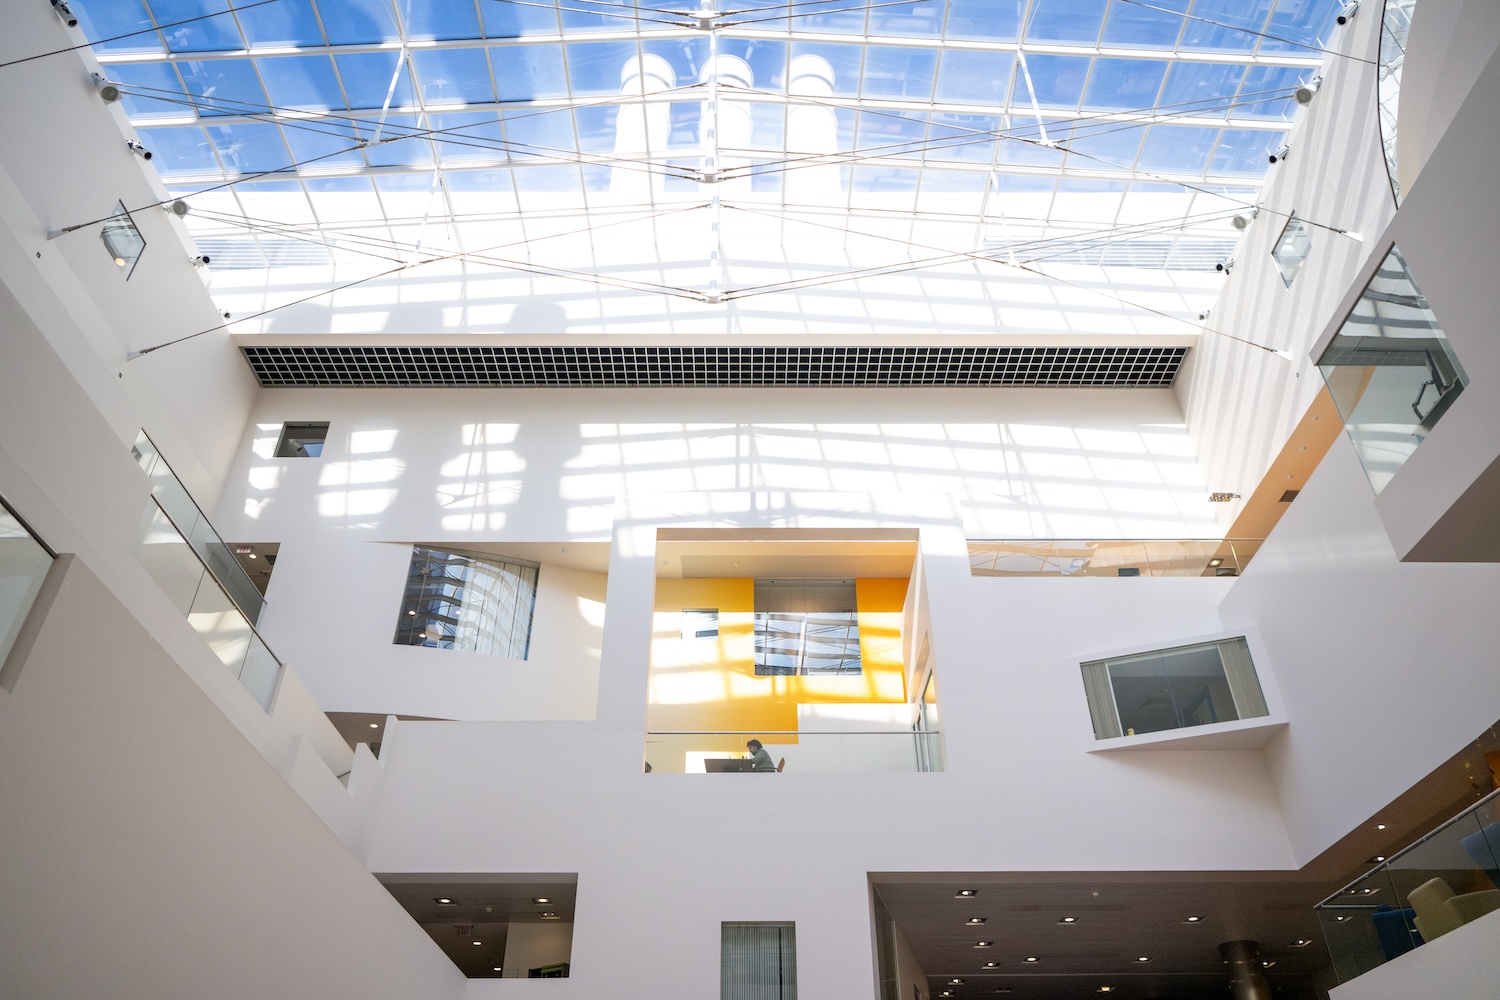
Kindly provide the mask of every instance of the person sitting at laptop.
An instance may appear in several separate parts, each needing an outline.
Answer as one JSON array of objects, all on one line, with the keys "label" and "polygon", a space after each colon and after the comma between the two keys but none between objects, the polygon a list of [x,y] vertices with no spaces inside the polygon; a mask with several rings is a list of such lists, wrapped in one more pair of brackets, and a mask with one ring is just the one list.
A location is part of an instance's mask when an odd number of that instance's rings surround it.
[{"label": "person sitting at laptop", "polygon": [[773,773],[777,772],[777,767],[768,754],[760,741],[752,739],[747,742],[746,747],[750,751],[751,771],[756,772],[768,772]]}]

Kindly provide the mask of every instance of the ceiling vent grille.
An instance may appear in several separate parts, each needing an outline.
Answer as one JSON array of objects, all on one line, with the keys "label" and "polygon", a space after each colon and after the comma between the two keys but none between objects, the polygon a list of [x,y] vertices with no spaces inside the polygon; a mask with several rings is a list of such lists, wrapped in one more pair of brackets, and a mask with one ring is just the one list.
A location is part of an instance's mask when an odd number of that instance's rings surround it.
[{"label": "ceiling vent grille", "polygon": [[1279,502],[1284,503],[1289,503],[1295,499],[1301,490],[1295,489],[1290,489],[1285,491],[1281,496]]},{"label": "ceiling vent grille", "polygon": [[990,387],[1170,387],[1187,349],[1183,347],[801,347],[494,347],[294,347],[244,346],[244,355],[263,386],[484,386],[551,387],[633,386]]}]

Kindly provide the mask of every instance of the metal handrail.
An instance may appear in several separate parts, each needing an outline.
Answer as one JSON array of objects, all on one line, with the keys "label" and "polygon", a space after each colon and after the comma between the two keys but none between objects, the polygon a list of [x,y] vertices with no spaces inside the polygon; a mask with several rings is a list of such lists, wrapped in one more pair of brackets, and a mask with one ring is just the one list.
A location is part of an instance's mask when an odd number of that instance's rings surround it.
[{"label": "metal handrail", "polygon": [[28,521],[5,500],[3,496],[0,496],[0,507],[10,514],[28,534],[51,558],[56,559],[59,555],[32,526]]},{"label": "metal handrail", "polygon": [[1450,818],[1428,833],[1405,847],[1365,873],[1333,893],[1314,907],[1318,908],[1329,905],[1338,897],[1346,894],[1354,887],[1380,871],[1387,869],[1400,858],[1472,814],[1493,800],[1500,798],[1500,788],[1497,788],[1463,811]]}]

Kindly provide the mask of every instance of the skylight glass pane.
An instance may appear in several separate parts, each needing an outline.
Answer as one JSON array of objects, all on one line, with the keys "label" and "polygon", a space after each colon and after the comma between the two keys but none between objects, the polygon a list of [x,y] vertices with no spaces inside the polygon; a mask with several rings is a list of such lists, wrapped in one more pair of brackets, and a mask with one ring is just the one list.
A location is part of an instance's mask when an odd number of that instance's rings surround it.
[{"label": "skylight glass pane", "polygon": [[[1186,18],[1168,11],[1186,12],[1191,0],[1152,0],[1151,7],[1116,1],[1112,3],[1101,37],[1104,44],[1137,47],[1172,47],[1176,45]],[[1161,10],[1151,8],[1166,8]]]},{"label": "skylight glass pane", "polygon": [[329,42],[334,45],[371,43],[399,38],[389,0],[314,0]]},{"label": "skylight glass pane", "polygon": [[628,42],[571,43],[565,46],[569,80],[574,96],[599,95],[614,95],[621,93],[621,72],[627,61],[637,56],[636,44]]},{"label": "skylight glass pane", "polygon": [[910,211],[915,207],[916,193],[921,172],[915,169],[873,166],[855,166],[851,172],[852,204],[889,209]]},{"label": "skylight glass pane", "polygon": [[1033,0],[1031,16],[1025,36],[1027,41],[1050,42],[1078,42],[1093,45],[1098,40],[1107,0]]},{"label": "skylight glass pane", "polygon": [[493,112],[458,113],[436,114],[429,116],[429,122],[434,132],[440,160],[443,164],[468,162],[473,160],[496,161],[505,158],[505,148],[498,114]]},{"label": "skylight glass pane", "polygon": [[303,183],[311,198],[313,208],[323,224],[370,221],[382,218],[380,206],[375,196],[372,181],[365,177],[339,177],[335,178],[308,178]]},{"label": "skylight glass pane", "polygon": [[342,109],[346,107],[331,58],[325,55],[281,56],[256,61],[269,94],[270,103],[278,107],[302,110],[309,109]]},{"label": "skylight glass pane", "polygon": [[[84,34],[98,51],[111,53],[140,52],[162,52],[162,43],[159,35],[155,30],[142,0],[115,0],[104,4],[80,3],[73,8]],[[98,40],[110,38],[116,40],[104,42]]]},{"label": "skylight glass pane", "polygon": [[1022,175],[1010,175],[1001,173],[995,179],[989,209],[991,217],[1005,217],[1015,220],[1043,220],[1050,210],[1057,182],[1053,177]]},{"label": "skylight glass pane", "polygon": [[[719,51],[742,59],[751,67],[754,77],[753,87],[759,91],[780,93],[786,90],[787,43],[757,40],[753,42],[727,38],[720,40]],[[693,82],[685,79],[679,79],[679,85]]]},{"label": "skylight glass pane", "polygon": [[420,83],[423,100],[428,106],[494,102],[496,98],[487,57],[483,49],[434,49],[430,50],[416,50],[411,53],[411,61],[416,76]]},{"label": "skylight glass pane", "polygon": [[197,106],[199,114],[206,116],[225,114],[236,115],[267,111],[269,102],[250,59],[228,59],[207,61],[184,61],[177,64],[188,92]]},{"label": "skylight glass pane", "polygon": [[1293,43],[1301,43],[1321,47],[1325,45],[1334,26],[1334,16],[1342,4],[1331,2],[1280,3],[1272,17],[1266,33],[1277,38],[1262,38],[1259,49],[1262,54],[1280,52],[1300,56],[1318,56],[1318,51]]},{"label": "skylight glass pane", "polygon": [[[997,160],[1002,163],[1060,167],[1064,157],[1064,151],[1043,146],[1043,131],[1036,123],[1015,119],[1002,140]],[[1049,141],[1056,141],[1059,136],[1066,137],[1072,134],[1069,124],[1049,120],[1046,124],[1045,138]]]},{"label": "skylight glass pane", "polygon": [[974,39],[985,39],[997,41],[1014,41],[1019,38],[1018,4],[993,0],[949,0],[945,35],[951,38]]},{"label": "skylight glass pane", "polygon": [[[1306,79],[1310,79],[1316,74],[1316,70],[1280,67],[1252,67],[1247,70],[1242,88],[1242,93],[1233,114],[1238,117],[1266,118],[1290,121],[1298,106],[1292,96],[1296,88]],[[1249,96],[1256,94],[1266,95],[1263,99],[1257,100]]]},{"label": "skylight glass pane", "polygon": [[132,119],[145,118],[191,118],[196,113],[185,96],[179,76],[171,64],[155,63],[124,64],[107,67],[106,77],[121,85],[124,90],[122,102],[127,113]]},{"label": "skylight glass pane", "polygon": [[1088,179],[1063,178],[1058,184],[1058,190],[1052,205],[1052,219],[1088,223],[1102,230],[1111,226],[1119,210],[1126,186],[1125,182]]},{"label": "skylight glass pane", "polygon": [[[406,22],[407,36],[412,39],[453,39],[479,37],[478,13],[474,0],[412,0],[402,5],[401,12]],[[483,0],[487,3],[494,4],[496,0]]]},{"label": "skylight glass pane", "polygon": [[299,182],[294,180],[282,181],[242,183],[235,186],[235,190],[243,205],[247,218],[290,225],[313,225],[315,220]]},{"label": "skylight glass pane", "polygon": [[859,116],[855,144],[856,148],[867,153],[884,157],[903,157],[920,158],[927,131],[927,124],[925,115],[887,112],[864,112]]},{"label": "skylight glass pane", "polygon": [[1258,33],[1263,30],[1276,0],[1197,0],[1192,12],[1198,20],[1190,20],[1184,29],[1183,46],[1203,50],[1230,51],[1253,50],[1259,41]]},{"label": "skylight glass pane", "polygon": [[[1086,57],[1062,56],[1034,54],[1026,57],[1023,65],[1029,68],[1031,85],[1034,89],[1037,103],[1043,107],[1078,107],[1090,66],[1091,60]],[[1028,96],[1024,89],[1025,78],[1018,75],[1014,102],[1024,108],[1029,103]]]},{"label": "skylight glass pane", "polygon": [[523,101],[567,96],[568,90],[561,45],[527,45],[491,48],[491,53],[494,75],[500,101]]},{"label": "skylight glass pane", "polygon": [[1140,156],[1139,168],[1144,171],[1178,174],[1185,173],[1202,174],[1220,134],[1219,128],[1156,125],[1149,128]]},{"label": "skylight glass pane", "polygon": [[872,46],[865,51],[863,96],[887,97],[926,101],[931,99],[934,78],[937,62],[937,52],[931,49],[915,49],[881,46]]},{"label": "skylight glass pane", "polygon": [[785,108],[781,105],[756,103],[752,107],[752,147],[761,150],[785,150]]},{"label": "skylight glass pane", "polygon": [[[616,123],[619,113],[618,107],[601,106],[579,107],[573,114],[578,134],[578,145],[581,151],[598,154],[609,154],[613,152],[616,138]],[[652,148],[651,154],[660,154],[662,150]]]},{"label": "skylight glass pane", "polygon": [[981,210],[984,192],[988,183],[988,176],[985,172],[972,170],[943,170],[929,169],[922,172],[916,207],[918,211],[975,215]]},{"label": "skylight glass pane", "polygon": [[827,61],[834,73],[833,90],[836,96],[857,96],[860,82],[861,64],[864,49],[858,46],[832,43],[795,42],[790,50],[792,60],[804,55],[815,55]]},{"label": "skylight glass pane", "polygon": [[[698,132],[702,105],[698,103],[678,102],[670,105],[668,149],[696,148],[699,140]],[[752,136],[751,145],[758,148],[761,144],[754,139],[756,114],[755,108],[762,107],[757,105],[752,108]],[[585,127],[583,116],[585,109],[579,109],[578,114],[580,133]],[[607,128],[613,129],[616,116],[610,115]],[[611,145],[613,132],[611,131]]]},{"label": "skylight glass pane", "polygon": [[1268,166],[1268,154],[1277,148],[1284,139],[1285,133],[1253,130],[1225,129],[1210,167],[1210,172],[1217,174],[1240,174],[1260,176],[1264,174]]},{"label": "skylight glass pane", "polygon": [[994,133],[1001,129],[1001,118],[989,116],[933,114],[929,134],[929,148],[928,155],[929,159],[991,162],[995,142]]},{"label": "skylight glass pane", "polygon": [[386,218],[393,220],[418,220],[429,213],[442,214],[440,186],[434,184],[434,176],[431,172],[376,176],[375,184]]},{"label": "skylight glass pane", "polygon": [[504,116],[505,134],[513,155],[517,157],[535,156],[548,157],[559,155],[571,155],[577,151],[571,113],[565,109],[542,114],[533,111],[508,113]]},{"label": "skylight glass pane", "polygon": [[869,31],[873,35],[935,36],[942,31],[945,4],[941,2],[924,2],[888,7],[872,6],[869,12]]},{"label": "skylight glass pane", "polygon": [[1213,63],[1176,62],[1171,65],[1160,102],[1162,110],[1173,113],[1225,117],[1243,78],[1246,67],[1240,65]]},{"label": "skylight glass pane", "polygon": [[217,174],[221,170],[212,146],[201,127],[174,127],[157,129],[143,128],[139,130],[140,141],[153,153],[152,163],[163,177],[182,174]]},{"label": "skylight glass pane", "polygon": [[254,173],[288,168],[293,162],[275,124],[252,124],[220,125],[207,126],[207,132],[229,172]]},{"label": "skylight glass pane", "polygon": [[236,15],[250,46],[310,46],[323,44],[324,38],[311,4],[310,0],[278,0],[278,2],[256,7],[241,6]]},{"label": "skylight glass pane", "polygon": [[517,208],[510,170],[499,169],[448,172],[446,181],[450,197],[455,211],[461,215],[492,215],[514,212]]},{"label": "skylight glass pane", "polygon": [[[365,155],[371,166],[398,166],[403,165],[428,166],[432,164],[432,145],[426,138],[410,137],[372,145],[366,148]],[[416,115],[388,115],[380,137],[386,139],[396,136],[412,136],[421,129],[420,120]]]},{"label": "skylight glass pane", "polygon": [[480,7],[485,35],[491,38],[508,38],[539,34],[556,34],[559,30],[558,14],[555,9],[542,9],[551,5],[545,0],[536,0],[536,6],[522,6],[490,0],[482,0]]},{"label": "skylight glass pane", "polygon": [[1072,155],[1068,157],[1067,166],[1083,169],[1128,170],[1133,168],[1146,129],[1117,123],[1080,123],[1075,129],[1072,137],[1065,142]]},{"label": "skylight glass pane", "polygon": [[1015,57],[1009,53],[952,50],[943,52],[938,73],[936,99],[940,103],[979,103],[999,105],[1003,104],[1009,92]]},{"label": "skylight glass pane", "polygon": [[866,25],[866,4],[853,0],[829,0],[828,6],[808,6],[795,9],[791,13],[806,15],[793,18],[793,29],[822,32],[864,33]]},{"label": "skylight glass pane", "polygon": [[312,173],[363,166],[365,161],[361,152],[355,145],[359,134],[355,126],[331,123],[289,123],[284,124],[282,132],[296,162],[308,172]]},{"label": "skylight glass pane", "polygon": [[174,52],[236,50],[244,47],[244,40],[226,0],[150,0],[150,8],[158,25],[172,24],[161,31],[169,49]]},{"label": "skylight glass pane", "polygon": [[[384,106],[399,59],[398,52],[376,52],[343,54],[335,57],[336,66],[351,108],[377,110]],[[408,70],[402,64],[390,102],[390,107],[410,107],[416,104]]]},{"label": "skylight glass pane", "polygon": [[512,179],[518,193],[534,192],[575,193],[581,200],[582,186],[580,171],[576,166],[566,165],[555,166],[532,166],[517,168],[512,171]]},{"label": "skylight glass pane", "polygon": [[1100,58],[1095,61],[1083,105],[1090,109],[1113,110],[1148,110],[1155,107],[1169,64],[1163,61]]}]

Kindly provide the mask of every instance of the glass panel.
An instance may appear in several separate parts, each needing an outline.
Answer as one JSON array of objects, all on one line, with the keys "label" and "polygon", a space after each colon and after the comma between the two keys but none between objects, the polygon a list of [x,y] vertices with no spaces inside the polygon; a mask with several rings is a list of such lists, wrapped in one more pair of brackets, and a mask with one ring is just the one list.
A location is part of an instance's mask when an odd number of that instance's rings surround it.
[{"label": "glass panel", "polygon": [[1379,494],[1462,392],[1469,380],[1397,248],[1393,246],[1355,307],[1318,362],[1372,487]]},{"label": "glass panel", "polygon": [[394,643],[465,651],[526,660],[538,577],[538,564],[414,545]]},{"label": "glass panel", "polygon": [[1243,637],[1219,642],[1180,647],[1081,664],[1096,739],[1109,739],[1265,716],[1269,713]]},{"label": "glass panel", "polygon": [[1309,230],[1301,220],[1290,218],[1272,251],[1272,255],[1285,286],[1290,287],[1310,253],[1311,241]]},{"label": "glass panel", "polygon": [[0,505],[0,665],[4,662],[33,603],[53,559],[8,509]]},{"label": "glass panel", "polygon": [[756,675],[861,674],[861,667],[855,586],[852,580],[756,580],[755,585],[754,635]]},{"label": "glass panel", "polygon": [[[919,703],[916,738],[919,745],[920,771],[940,772],[945,770],[945,757],[941,729],[941,717],[935,675],[929,672]],[[929,660],[929,652],[925,648],[919,662]]]},{"label": "glass panel", "polygon": [[721,955],[721,1000],[797,1000],[796,969],[795,923],[738,923],[724,922],[722,926]]},{"label": "glass panel", "polygon": [[101,229],[100,237],[107,251],[128,281],[146,245],[122,201],[117,203],[115,215],[105,220]]},{"label": "glass panel", "polygon": [[1381,35],[1378,84],[1378,105],[1382,142],[1390,181],[1397,204],[1403,199],[1398,170],[1397,128],[1401,81],[1406,44],[1416,0],[1386,0]]},{"label": "glass panel", "polygon": [[241,683],[264,709],[269,712],[282,667],[258,635],[252,635],[240,677]]},{"label": "glass panel", "polygon": [[941,733],[934,729],[915,729],[908,723],[887,731],[801,731],[797,733],[703,732],[647,732],[645,743],[645,760],[653,773],[754,775],[745,743],[752,738],[759,739],[771,760],[784,765],[784,774],[829,773],[912,773],[944,770]]}]

